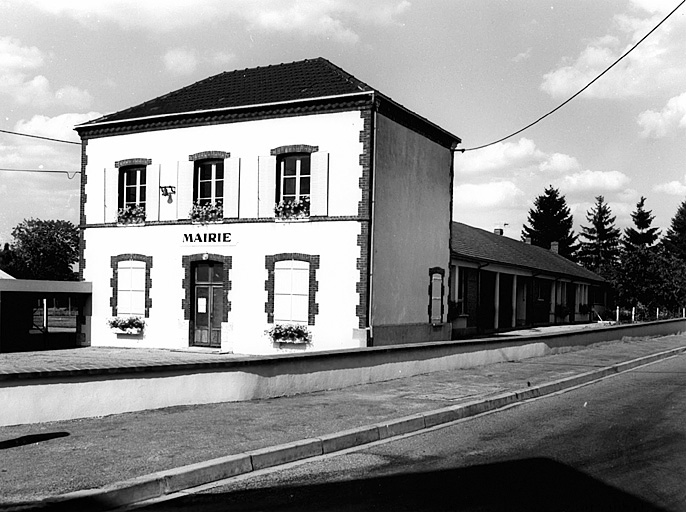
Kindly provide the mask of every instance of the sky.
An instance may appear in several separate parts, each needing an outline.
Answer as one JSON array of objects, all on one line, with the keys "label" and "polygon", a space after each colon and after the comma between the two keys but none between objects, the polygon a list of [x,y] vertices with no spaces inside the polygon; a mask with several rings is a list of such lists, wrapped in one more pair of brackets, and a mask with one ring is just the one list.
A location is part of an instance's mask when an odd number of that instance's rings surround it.
[{"label": "sky", "polygon": [[[520,134],[482,149],[469,150],[507,137],[552,110],[587,84],[661,21],[682,0],[310,0],[0,0],[0,129],[79,142],[74,125],[133,106],[224,71],[324,57],[397,102],[461,138],[465,153],[455,153],[454,220],[489,230],[503,227],[505,235],[518,240],[534,200],[549,185],[559,189],[574,216],[575,232],[590,224],[585,217],[600,194],[608,202],[620,230],[631,225],[630,215],[642,195],[655,216],[654,224],[664,232],[686,196],[686,4],[680,8],[641,45],[573,101]],[[64,219],[78,225],[80,146],[0,133],[0,169],[34,169],[42,172],[0,171],[0,243],[12,242],[11,230],[25,219]]]}]

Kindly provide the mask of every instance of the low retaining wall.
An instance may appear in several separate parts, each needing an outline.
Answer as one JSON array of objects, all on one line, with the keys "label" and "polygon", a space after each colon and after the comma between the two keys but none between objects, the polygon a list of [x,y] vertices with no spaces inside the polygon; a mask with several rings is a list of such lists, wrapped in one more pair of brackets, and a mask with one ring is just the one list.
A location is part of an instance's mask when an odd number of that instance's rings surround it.
[{"label": "low retaining wall", "polygon": [[91,417],[182,405],[203,404],[266,398],[340,388],[444,370],[473,367],[500,362],[519,360],[549,354],[566,348],[631,337],[662,336],[686,331],[686,318],[635,325],[605,327],[523,337],[503,337],[464,341],[450,341],[288,355],[243,358],[220,362],[141,368],[95,369],[39,373],[35,375],[0,375],[1,426]]}]

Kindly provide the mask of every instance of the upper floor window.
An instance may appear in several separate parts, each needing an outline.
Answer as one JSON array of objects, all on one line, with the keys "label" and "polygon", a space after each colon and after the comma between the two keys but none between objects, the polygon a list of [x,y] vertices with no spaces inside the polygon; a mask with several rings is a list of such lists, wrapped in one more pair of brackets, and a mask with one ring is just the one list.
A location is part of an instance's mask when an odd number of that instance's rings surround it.
[{"label": "upper floor window", "polygon": [[311,177],[310,164],[310,153],[296,153],[277,156],[277,181],[276,202],[291,202],[301,200],[305,200],[309,201],[310,195],[310,181]]},{"label": "upper floor window", "polygon": [[120,209],[140,207],[145,208],[146,198],[146,166],[133,166],[120,167],[119,172],[119,180],[118,185],[119,189],[118,200],[118,206]]},{"label": "upper floor window", "polygon": [[222,201],[224,197],[224,160],[220,159],[213,159],[211,160],[199,160],[195,161],[194,170],[194,202],[201,206],[215,204]]}]

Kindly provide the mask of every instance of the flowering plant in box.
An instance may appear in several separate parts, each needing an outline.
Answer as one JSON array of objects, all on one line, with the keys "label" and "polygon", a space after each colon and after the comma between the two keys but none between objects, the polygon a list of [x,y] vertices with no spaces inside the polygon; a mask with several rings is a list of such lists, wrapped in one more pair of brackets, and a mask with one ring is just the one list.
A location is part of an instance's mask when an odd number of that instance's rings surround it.
[{"label": "flowering plant in box", "polygon": [[308,218],[310,214],[310,201],[309,197],[305,197],[297,200],[283,200],[276,204],[274,209],[275,215],[277,219],[301,219]]},{"label": "flowering plant in box", "polygon": [[199,201],[195,201],[189,215],[190,218],[193,222],[205,224],[204,223],[221,221],[223,218],[223,207],[222,202],[218,200],[219,201],[201,204]]},{"label": "flowering plant in box", "polygon": [[107,322],[110,328],[122,331],[129,334],[138,334],[145,326],[145,320],[139,317],[133,316],[128,317],[115,317],[108,320]]},{"label": "flowering plant in box", "polygon": [[117,222],[120,224],[140,224],[144,222],[146,213],[144,205],[129,205],[118,209]]},{"label": "flowering plant in box", "polygon": [[266,332],[274,342],[282,343],[303,344],[310,344],[312,341],[312,335],[307,326],[300,324],[275,324],[272,328],[267,330]]}]

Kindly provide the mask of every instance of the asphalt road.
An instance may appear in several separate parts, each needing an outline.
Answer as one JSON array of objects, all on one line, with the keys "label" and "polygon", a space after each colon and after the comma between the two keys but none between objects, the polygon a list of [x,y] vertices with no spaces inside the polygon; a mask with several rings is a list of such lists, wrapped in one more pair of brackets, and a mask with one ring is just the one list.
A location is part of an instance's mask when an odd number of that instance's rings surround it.
[{"label": "asphalt road", "polygon": [[342,454],[321,458],[251,478],[241,478],[212,490],[147,507],[145,511],[225,511],[428,511],[451,510],[488,511],[629,511],[686,510],[686,356],[682,355],[583,387],[434,430]]}]

